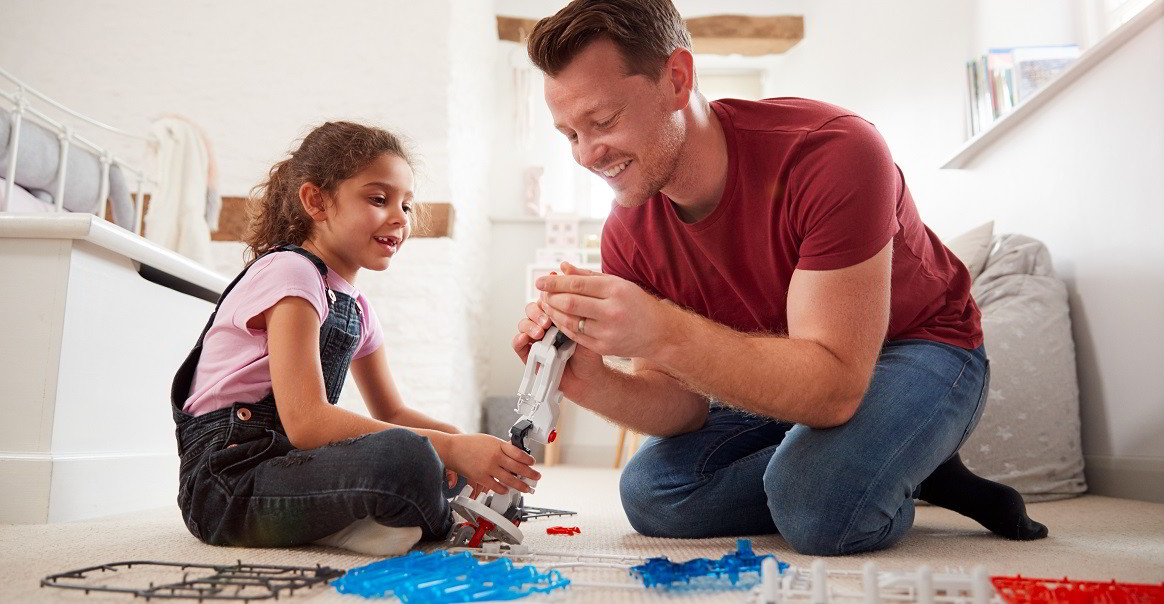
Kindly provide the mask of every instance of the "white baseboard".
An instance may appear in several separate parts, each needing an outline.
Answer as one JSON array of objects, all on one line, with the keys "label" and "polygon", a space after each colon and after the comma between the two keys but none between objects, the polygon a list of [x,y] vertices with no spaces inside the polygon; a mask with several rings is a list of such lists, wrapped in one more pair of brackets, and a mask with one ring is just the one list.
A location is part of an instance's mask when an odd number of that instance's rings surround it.
[{"label": "white baseboard", "polygon": [[1091,455],[1085,455],[1085,472],[1089,493],[1099,495],[1164,503],[1164,458]]},{"label": "white baseboard", "polygon": [[0,523],[20,524],[68,522],[176,505],[178,473],[178,459],[176,453],[159,454],[57,454],[1,452],[0,457],[0,492],[6,493],[0,511]]}]

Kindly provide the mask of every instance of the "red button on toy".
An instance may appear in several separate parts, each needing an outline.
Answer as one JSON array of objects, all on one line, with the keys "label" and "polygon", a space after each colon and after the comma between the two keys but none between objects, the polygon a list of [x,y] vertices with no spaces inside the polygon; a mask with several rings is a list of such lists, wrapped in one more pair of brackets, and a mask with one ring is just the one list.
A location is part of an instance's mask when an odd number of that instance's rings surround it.
[{"label": "red button on toy", "polygon": [[548,442],[551,443],[555,441],[557,436],[556,430],[552,430],[548,437]]}]

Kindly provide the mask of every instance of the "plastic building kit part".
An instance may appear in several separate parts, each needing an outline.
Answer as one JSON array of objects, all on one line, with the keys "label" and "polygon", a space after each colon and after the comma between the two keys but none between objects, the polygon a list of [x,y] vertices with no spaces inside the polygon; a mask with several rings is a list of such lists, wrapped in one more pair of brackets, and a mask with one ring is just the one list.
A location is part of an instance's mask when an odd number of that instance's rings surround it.
[{"label": "plastic building kit part", "polygon": [[394,596],[403,602],[468,602],[518,599],[536,593],[546,593],[569,586],[570,581],[562,577],[559,571],[539,572],[534,566],[515,566],[508,558],[482,563],[476,560],[468,553],[449,554],[443,550],[429,554],[418,552],[352,569],[342,578],[333,582],[333,586],[341,593],[380,598]]},{"label": "plastic building kit part", "polygon": [[[990,583],[985,567],[977,565],[970,575],[957,570],[936,571],[925,564],[912,571],[879,572],[875,562],[866,562],[860,571],[827,569],[824,559],[815,559],[809,568],[790,567],[778,573],[775,568],[766,568],[770,559],[762,563],[761,584],[753,589],[749,602],[756,604],[787,604],[807,602],[815,604],[862,601],[866,604],[877,604],[881,602],[916,602],[920,604],[997,604],[1001,602]],[[854,579],[860,579],[860,589],[855,591],[852,584]]]},{"label": "plastic building kit part", "polygon": [[580,527],[572,527],[556,526],[554,527],[550,527],[546,529],[546,534],[562,535],[566,535],[570,536],[581,533]]},{"label": "plastic building kit part", "polygon": [[572,511],[525,506],[517,508],[517,514],[520,522],[525,522],[532,519],[543,518],[557,516],[576,515],[577,512]]},{"label": "plastic building kit part", "polygon": [[1024,577],[1017,575],[1013,577],[991,577],[991,582],[1004,601],[1012,604],[1029,603],[1040,603],[1055,604],[1060,603],[1081,604],[1092,603],[1117,604],[1135,604],[1153,602],[1164,602],[1164,582],[1157,584],[1132,584],[1113,581],[1107,582],[1083,581],[1071,580],[1065,577],[1061,579],[1045,579]]},{"label": "plastic building kit part", "polygon": [[[297,590],[323,584],[344,574],[343,570],[320,566],[310,567],[255,565],[238,562],[234,565],[213,565],[173,562],[145,561],[126,561],[104,564],[47,576],[39,582],[42,587],[82,590],[87,594],[91,592],[107,592],[128,593],[147,599],[239,600],[244,601],[277,598],[281,595],[291,595]],[[131,570],[134,566],[183,572],[183,581],[158,584],[150,583],[148,587],[110,586],[104,580],[105,573],[118,573]],[[102,583],[91,582],[97,578],[102,578]],[[98,570],[100,575],[92,576]]]},{"label": "plastic building kit part", "polygon": [[[749,588],[759,583],[761,576],[761,566],[764,560],[775,557],[769,555],[758,556],[754,553],[749,539],[737,539],[737,552],[725,555],[718,560],[699,558],[680,563],[672,562],[665,557],[649,558],[645,564],[631,568],[631,573],[641,579],[645,587],[660,587],[665,589],[686,588],[709,588],[716,589]],[[776,560],[778,570],[781,574],[788,568],[789,564]],[[730,584],[724,584],[721,578],[726,576]]]},{"label": "plastic building kit part", "polygon": [[486,536],[513,544],[521,543],[523,535],[520,529],[513,523],[484,503],[483,496],[473,499],[463,496],[457,496],[450,504],[453,509],[468,521],[454,532],[454,537],[463,536],[462,531],[471,527],[473,532],[467,543],[471,547],[478,547]]},{"label": "plastic building kit part", "polygon": [[[516,411],[520,416],[510,429],[511,443],[526,452],[531,452],[526,439],[547,444],[556,438],[555,428],[559,413],[559,404],[563,395],[559,389],[560,381],[566,366],[577,345],[556,327],[551,326],[540,340],[531,345],[519,390]],[[468,526],[457,527],[450,539],[453,545],[480,544],[486,536],[513,544],[520,544],[523,536],[517,525],[521,520],[522,493],[511,488],[507,494],[481,494],[475,499],[462,495],[455,498],[452,503],[455,510],[467,519],[474,531],[470,534]],[[492,525],[482,531],[478,519],[482,517]],[[531,487],[536,487],[536,481],[523,477],[518,477]]]}]

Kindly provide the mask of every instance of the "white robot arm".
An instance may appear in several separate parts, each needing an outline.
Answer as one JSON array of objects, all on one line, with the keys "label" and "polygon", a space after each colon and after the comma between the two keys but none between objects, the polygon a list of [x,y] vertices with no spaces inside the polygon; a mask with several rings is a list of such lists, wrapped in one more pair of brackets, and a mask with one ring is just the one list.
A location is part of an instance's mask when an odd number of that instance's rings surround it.
[{"label": "white robot arm", "polygon": [[551,327],[542,339],[532,345],[518,393],[517,411],[519,418],[511,429],[511,443],[529,452],[525,443],[527,438],[545,444],[552,442],[556,436],[554,429],[557,423],[562,395],[559,389],[559,384],[567,363],[577,345],[556,327]]},{"label": "white robot arm", "polygon": [[[511,443],[529,454],[528,439],[545,444],[554,441],[562,394],[559,389],[560,381],[568,361],[576,349],[576,343],[555,327],[551,327],[542,339],[531,346],[518,395],[516,411],[520,416],[510,430]],[[475,500],[463,495],[456,497],[452,503],[454,509],[468,520],[472,526],[454,534],[454,544],[466,544],[476,548],[484,534],[511,544],[520,544],[523,536],[517,525],[517,511],[522,494],[513,488],[506,495],[481,493]],[[536,481],[520,476],[522,481],[532,487],[536,487]]]}]

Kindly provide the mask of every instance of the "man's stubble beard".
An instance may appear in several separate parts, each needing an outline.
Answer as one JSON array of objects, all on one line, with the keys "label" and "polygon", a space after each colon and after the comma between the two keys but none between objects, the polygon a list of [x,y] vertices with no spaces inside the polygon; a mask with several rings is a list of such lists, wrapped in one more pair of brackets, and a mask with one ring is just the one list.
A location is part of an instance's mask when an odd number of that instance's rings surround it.
[{"label": "man's stubble beard", "polygon": [[662,132],[651,163],[656,159],[660,162],[658,170],[651,170],[644,164],[640,164],[646,184],[640,192],[622,191],[615,190],[615,203],[623,207],[634,208],[643,205],[652,197],[658,193],[674,179],[685,140],[685,134],[683,128],[677,120],[673,119],[668,121]]}]

